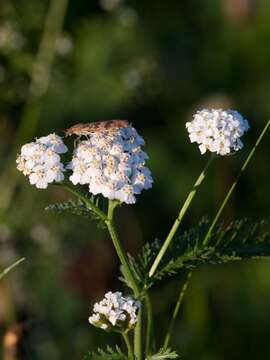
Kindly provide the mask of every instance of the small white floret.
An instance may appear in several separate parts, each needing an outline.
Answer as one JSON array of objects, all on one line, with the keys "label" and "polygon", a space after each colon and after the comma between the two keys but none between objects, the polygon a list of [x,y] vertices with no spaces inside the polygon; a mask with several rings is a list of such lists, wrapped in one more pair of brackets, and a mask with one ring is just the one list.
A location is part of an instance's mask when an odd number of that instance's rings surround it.
[{"label": "small white floret", "polygon": [[140,303],[136,301],[130,297],[124,297],[121,292],[109,292],[105,294],[104,299],[94,305],[93,310],[93,314],[89,318],[89,323],[95,326],[108,331],[126,331],[134,327],[137,321],[137,317],[138,311],[140,307]]}]

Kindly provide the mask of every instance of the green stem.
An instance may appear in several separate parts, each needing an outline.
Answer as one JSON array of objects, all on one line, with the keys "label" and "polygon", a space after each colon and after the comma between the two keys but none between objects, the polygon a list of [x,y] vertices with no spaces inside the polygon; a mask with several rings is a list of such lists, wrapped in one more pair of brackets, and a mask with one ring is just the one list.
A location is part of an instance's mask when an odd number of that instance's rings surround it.
[{"label": "green stem", "polygon": [[122,334],[124,340],[127,347],[128,353],[128,358],[132,360],[134,360],[134,357],[132,347],[127,333],[125,332],[120,333]]},{"label": "green stem", "polygon": [[[113,222],[114,211],[117,206],[120,202],[109,200],[108,211],[107,217],[105,221],[113,243],[118,256],[123,267],[124,274],[126,278],[133,290],[136,297],[139,297],[140,291],[135,278],[130,267],[126,254],[124,250],[120,241],[119,236]],[[136,326],[134,332],[134,349],[136,360],[142,360],[142,309],[140,309],[138,314],[138,318]]]},{"label": "green stem", "polygon": [[179,295],[178,300],[175,307],[169,326],[165,339],[164,344],[164,346],[165,350],[168,346],[171,338],[172,331],[175,323],[175,321],[179,313],[180,308],[186,291],[191,277],[192,275],[192,271],[189,271],[186,277],[186,279],[183,285],[181,286]]},{"label": "green stem", "polygon": [[210,226],[202,244],[205,245],[207,244],[212,233],[212,232],[216,225],[218,220],[219,220],[221,214],[222,214],[223,210],[231,196],[241,176],[247,167],[247,166],[254,154],[257,148],[264,136],[267,130],[270,125],[270,121],[269,119],[265,126],[248,156],[245,161],[236,178],[234,182],[228,192],[219,209],[217,212],[215,217],[212,222],[211,226]]},{"label": "green stem", "polygon": [[114,211],[117,206],[118,206],[119,202],[114,200],[109,200],[108,205],[108,210],[107,219],[110,219],[108,220],[113,221]]},{"label": "green stem", "polygon": [[26,259],[25,258],[21,258],[11,265],[3,270],[0,274],[0,280],[5,276],[12,270],[16,267],[22,262]]},{"label": "green stem", "polygon": [[199,187],[203,181],[206,175],[208,169],[211,163],[215,156],[216,155],[212,154],[207,163],[205,167],[197,179],[191,191],[185,201],[167,237],[153,264],[149,272],[149,277],[153,276],[160,262],[163,257],[173,238],[177,230],[183,219],[185,214],[191,203]]},{"label": "green stem", "polygon": [[140,293],[139,288],[136,281],[129,264],[127,257],[120,241],[119,236],[116,229],[114,225],[113,218],[114,210],[118,203],[114,201],[110,200],[109,199],[108,216],[105,221],[106,224],[114,245],[115,249],[123,267],[124,271],[124,273],[134,292],[134,296],[138,297]]},{"label": "green stem", "polygon": [[138,313],[138,318],[136,326],[134,332],[134,351],[136,359],[136,360],[140,360],[144,359],[142,357],[142,306]]},{"label": "green stem", "polygon": [[153,315],[152,306],[149,295],[147,294],[145,298],[145,302],[147,315],[147,320],[146,337],[145,350],[146,356],[149,355],[149,351],[153,350],[152,349],[152,341],[153,323]]},{"label": "green stem", "polygon": [[54,184],[52,185],[60,186],[64,189],[71,193],[81,200],[81,201],[85,203],[88,208],[92,210],[95,214],[99,216],[102,221],[103,219],[104,223],[107,219],[107,217],[105,213],[101,210],[88,198],[77,191],[73,188],[68,185],[64,184]]},{"label": "green stem", "polygon": [[112,222],[108,220],[107,219],[106,223],[116,251],[119,258],[124,269],[124,273],[134,292],[135,296],[138,296],[140,292],[132,272],[123,248],[119,240],[119,238],[115,228]]},{"label": "green stem", "polygon": [[[126,255],[124,249],[123,249],[117,232],[113,222],[113,217],[115,208],[118,203],[109,199],[108,214],[107,219],[105,222],[107,226],[114,245],[115,249],[123,267],[124,273],[126,278],[133,290],[136,297],[138,297],[140,293],[138,286],[131,269]],[[134,348],[136,360],[142,360],[141,353],[141,331],[142,333],[141,325],[142,319],[141,308],[138,314],[138,320],[134,332]]]}]

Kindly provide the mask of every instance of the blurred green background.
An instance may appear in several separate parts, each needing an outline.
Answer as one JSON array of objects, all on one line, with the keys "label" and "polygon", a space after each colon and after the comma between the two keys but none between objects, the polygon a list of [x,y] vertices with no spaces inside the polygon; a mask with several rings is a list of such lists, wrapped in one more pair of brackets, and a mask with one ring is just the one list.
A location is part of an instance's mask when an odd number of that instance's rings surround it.
[{"label": "blurred green background", "polygon": [[[16,359],[43,360],[81,359],[86,352],[106,343],[113,344],[118,338],[91,327],[87,321],[93,302],[100,299],[106,290],[115,290],[122,286],[118,280],[118,262],[107,234],[85,219],[48,213],[43,210],[47,204],[67,199],[68,195],[58,189],[39,191],[15,170],[15,156],[20,146],[38,136],[65,129],[75,123],[118,118],[130,120],[146,140],[146,150],[150,157],[149,164],[155,181],[153,189],[140,196],[136,205],[122,207],[118,213],[118,224],[127,249],[134,255],[143,243],[158,237],[163,239],[191,185],[205,164],[208,156],[201,156],[196,146],[189,143],[185,125],[195,111],[203,107],[235,108],[249,120],[251,129],[244,140],[245,148],[235,156],[218,159],[212,167],[208,178],[190,209],[182,228],[193,226],[205,215],[212,216],[270,114],[270,2],[266,0],[150,0],[146,1],[104,0],[87,1],[79,0],[0,0],[0,264],[3,268],[24,255],[27,260],[0,284],[0,338],[16,323],[23,328],[21,352]],[[173,347],[187,360],[270,359],[269,335],[270,327],[270,264],[267,260],[239,263],[218,267],[207,267],[195,272],[173,335]],[[269,217],[269,135],[259,149],[224,214],[225,221],[246,216],[256,219]],[[152,291],[157,337],[162,339],[177,296],[180,280],[176,278]]]}]

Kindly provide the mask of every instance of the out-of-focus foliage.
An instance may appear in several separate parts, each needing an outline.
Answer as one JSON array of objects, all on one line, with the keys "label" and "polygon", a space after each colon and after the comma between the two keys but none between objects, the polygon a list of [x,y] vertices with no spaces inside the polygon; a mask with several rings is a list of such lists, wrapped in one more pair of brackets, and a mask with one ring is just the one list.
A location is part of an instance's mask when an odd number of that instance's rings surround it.
[{"label": "out-of-focus foliage", "polygon": [[[142,244],[156,237],[163,239],[190,187],[206,161],[189,142],[184,125],[194,111],[202,107],[234,107],[250,121],[251,129],[244,140],[245,147],[238,155],[217,160],[183,224],[183,228],[193,227],[203,215],[212,217],[270,112],[270,84],[269,69],[270,47],[270,3],[265,0],[212,0],[166,1],[100,0],[93,1],[69,0],[63,31],[56,41],[56,52],[51,72],[48,92],[40,99],[42,106],[36,136],[62,130],[77,122],[121,118],[128,118],[145,138],[155,183],[153,189],[143,195],[135,206],[120,208],[117,215],[119,228],[126,248],[135,256]],[[118,289],[122,284],[117,280],[119,273],[117,260],[106,232],[97,230],[94,224],[87,219],[68,214],[64,215],[45,212],[44,208],[51,203],[69,201],[69,195],[57,188],[39,191],[29,185],[26,179],[20,178],[13,192],[10,205],[0,217],[0,264],[3,269],[20,257],[25,256],[27,260],[0,283],[0,337],[15,323],[25,324],[26,331],[22,339],[22,359],[41,360],[81,359],[87,351],[107,343],[114,345],[117,338],[90,327],[87,321],[90,305],[102,297],[105,291]],[[221,266],[217,268],[206,267],[194,274],[183,309],[181,321],[177,325],[172,340],[172,346],[183,358],[191,360],[240,359],[266,359],[270,357],[268,338],[270,326],[270,262],[249,262]],[[35,60],[50,2],[49,0],[0,0],[0,179],[6,172],[10,153],[15,150],[14,139],[21,122]],[[238,187],[233,200],[227,208],[224,221],[228,223],[234,218],[250,217],[256,219],[269,217],[269,191],[267,187],[270,140],[266,139]],[[152,290],[157,336],[162,340],[177,296],[180,279],[175,278]],[[12,178],[1,184],[0,193],[7,191]]]}]

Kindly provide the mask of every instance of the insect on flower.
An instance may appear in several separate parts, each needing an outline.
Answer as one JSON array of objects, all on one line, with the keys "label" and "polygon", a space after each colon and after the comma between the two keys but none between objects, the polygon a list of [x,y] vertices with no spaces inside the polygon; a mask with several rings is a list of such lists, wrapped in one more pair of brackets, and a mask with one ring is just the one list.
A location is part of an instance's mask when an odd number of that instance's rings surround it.
[{"label": "insect on flower", "polygon": [[[150,172],[145,165],[148,156],[141,148],[144,144],[144,140],[128,122],[123,120],[113,120],[108,122],[90,123],[85,130],[71,128],[69,134],[73,133],[79,137],[75,140],[72,161],[65,167],[73,172],[69,179],[75,185],[89,185],[89,192],[94,195],[101,194],[105,197],[113,200],[114,199],[133,205],[136,201],[135,195],[139,195],[143,189],[147,189],[151,188],[153,180]],[[79,140],[83,134],[88,140]]]},{"label": "insect on flower", "polygon": [[86,136],[94,133],[108,131],[108,132],[112,132],[121,128],[127,127],[131,124],[126,120],[110,120],[106,121],[103,121],[87,123],[79,123],[69,128],[65,131],[65,137],[74,135],[81,136]]}]

